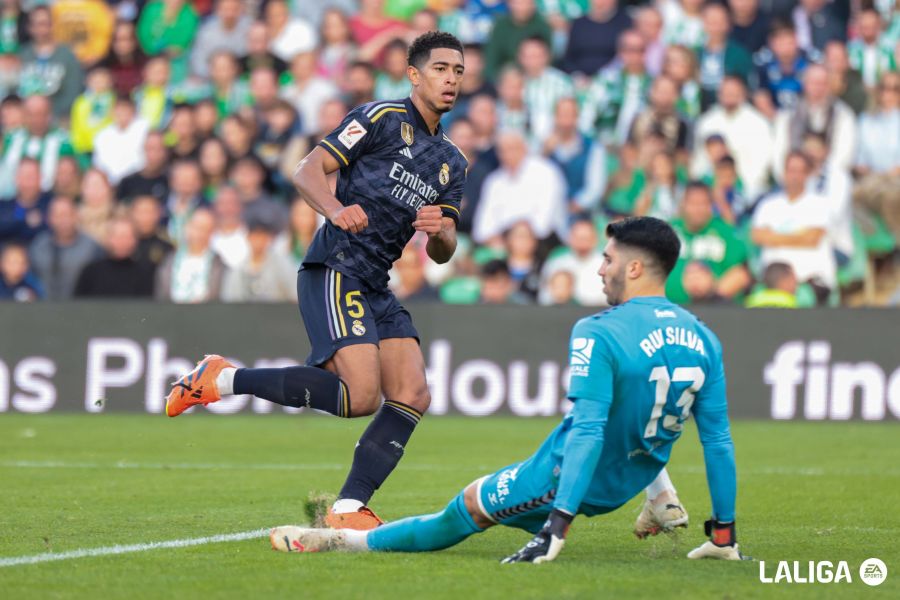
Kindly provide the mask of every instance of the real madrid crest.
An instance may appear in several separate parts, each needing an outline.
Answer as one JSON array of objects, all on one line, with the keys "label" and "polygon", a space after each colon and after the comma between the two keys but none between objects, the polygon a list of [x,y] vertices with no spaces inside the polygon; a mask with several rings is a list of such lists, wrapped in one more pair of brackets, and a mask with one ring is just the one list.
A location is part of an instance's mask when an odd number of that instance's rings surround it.
[{"label": "real madrid crest", "polygon": [[440,170],[439,175],[439,180],[442,185],[447,185],[450,179],[449,166],[447,163],[443,163]]},{"label": "real madrid crest", "polygon": [[351,331],[357,336],[361,336],[366,333],[366,329],[361,320],[355,320],[352,322]]},{"label": "real madrid crest", "polygon": [[405,122],[401,122],[401,137],[407,146],[411,146],[414,142],[414,132],[413,128],[409,123]]}]

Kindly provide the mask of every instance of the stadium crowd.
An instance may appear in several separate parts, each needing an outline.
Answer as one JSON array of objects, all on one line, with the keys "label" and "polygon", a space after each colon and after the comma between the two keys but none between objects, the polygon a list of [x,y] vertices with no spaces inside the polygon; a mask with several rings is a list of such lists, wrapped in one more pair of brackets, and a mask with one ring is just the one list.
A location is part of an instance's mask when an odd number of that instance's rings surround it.
[{"label": "stadium crowd", "polygon": [[418,34],[437,29],[451,32],[465,43],[466,71],[458,103],[442,125],[469,160],[457,253],[448,265],[427,261],[423,239],[415,237],[392,270],[391,286],[401,301],[603,306],[606,301],[597,278],[605,223],[626,215],[653,215],[668,220],[683,239],[682,256],[666,290],[677,303],[761,306],[837,306],[861,288],[865,302],[900,302],[895,263],[900,218],[900,0],[668,0],[622,5],[612,0],[63,0],[0,0],[0,299],[22,301],[101,297],[149,297],[179,303],[295,301],[295,271],[322,219],[298,197],[290,181],[296,163],[357,104],[407,96],[406,47]]}]

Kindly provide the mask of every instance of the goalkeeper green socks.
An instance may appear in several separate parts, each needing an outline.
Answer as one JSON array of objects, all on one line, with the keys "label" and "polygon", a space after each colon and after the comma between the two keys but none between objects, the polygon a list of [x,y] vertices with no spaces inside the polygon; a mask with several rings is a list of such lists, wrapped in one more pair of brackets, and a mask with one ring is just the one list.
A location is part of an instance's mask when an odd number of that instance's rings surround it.
[{"label": "goalkeeper green socks", "polygon": [[368,532],[366,540],[369,549],[373,551],[422,552],[440,550],[457,544],[473,534],[483,531],[474,521],[465,506],[463,493],[459,493],[447,506],[443,511],[438,513],[407,518],[382,525]]}]

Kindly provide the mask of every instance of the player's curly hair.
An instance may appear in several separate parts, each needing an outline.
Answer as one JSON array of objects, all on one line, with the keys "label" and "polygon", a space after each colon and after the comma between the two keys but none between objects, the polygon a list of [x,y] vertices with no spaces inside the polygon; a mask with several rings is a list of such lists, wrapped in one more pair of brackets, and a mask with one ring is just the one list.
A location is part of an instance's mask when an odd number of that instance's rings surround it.
[{"label": "player's curly hair", "polygon": [[430,31],[416,38],[410,46],[407,55],[408,65],[420,68],[428,60],[433,49],[442,48],[446,48],[464,53],[462,44],[456,37],[449,33],[437,31]]}]

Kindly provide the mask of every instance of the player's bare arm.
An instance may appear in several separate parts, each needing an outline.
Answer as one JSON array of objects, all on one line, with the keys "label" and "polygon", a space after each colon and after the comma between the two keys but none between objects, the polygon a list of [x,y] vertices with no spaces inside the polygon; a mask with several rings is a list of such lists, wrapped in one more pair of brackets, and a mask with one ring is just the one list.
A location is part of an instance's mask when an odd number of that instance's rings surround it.
[{"label": "player's bare arm", "polygon": [[761,228],[754,228],[751,233],[751,238],[753,242],[759,245],[764,245],[781,246],[803,248],[812,248],[817,246],[825,234],[825,230],[821,228],[809,228],[796,233],[782,233],[776,232],[768,228],[763,227]]},{"label": "player's bare arm", "polygon": [[368,217],[361,207],[356,204],[345,206],[333,195],[328,183],[327,176],[338,170],[340,166],[337,160],[326,151],[317,146],[299,163],[295,171],[293,180],[298,191],[311,207],[341,230],[357,234],[368,226]]},{"label": "player's bare arm", "polygon": [[413,227],[418,231],[422,231],[428,234],[428,241],[426,247],[427,254],[436,262],[440,264],[448,262],[454,253],[457,245],[456,226],[453,219],[443,216],[441,207],[429,204],[418,211],[416,219],[413,223]]}]

